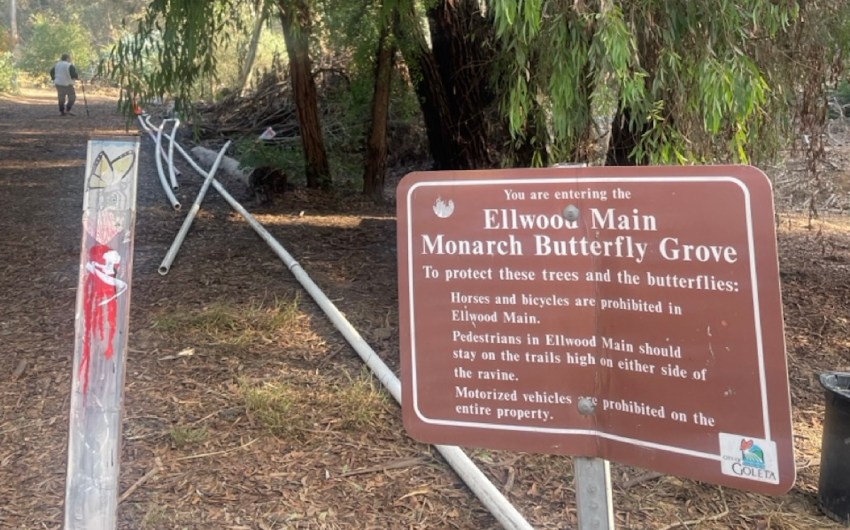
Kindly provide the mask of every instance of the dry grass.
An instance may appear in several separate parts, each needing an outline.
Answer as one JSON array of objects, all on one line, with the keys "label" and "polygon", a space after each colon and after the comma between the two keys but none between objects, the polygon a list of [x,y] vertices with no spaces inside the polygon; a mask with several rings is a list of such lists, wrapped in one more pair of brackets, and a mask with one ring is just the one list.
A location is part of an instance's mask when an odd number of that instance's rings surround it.
[{"label": "dry grass", "polygon": [[199,444],[207,440],[209,434],[206,429],[202,427],[198,428],[190,426],[175,426],[170,430],[169,435],[173,449],[184,449],[190,446]]},{"label": "dry grass", "polygon": [[332,430],[345,430],[354,431],[366,428],[375,428],[377,423],[384,419],[388,405],[386,395],[375,386],[375,381],[368,373],[362,372],[355,378],[346,374],[346,379],[340,382],[302,372],[289,375],[289,380],[282,380],[254,382],[244,379],[240,381],[237,387],[238,398],[244,403],[248,416],[276,436],[297,437],[301,439],[310,433]]},{"label": "dry grass", "polygon": [[244,303],[234,300],[223,300],[195,309],[187,308],[161,313],[154,318],[152,329],[164,335],[183,334],[190,336],[196,343],[214,343],[235,346],[244,346],[259,342],[271,342],[285,336],[295,328],[301,315],[299,311],[299,302],[300,296],[296,294],[291,300],[274,299],[270,301],[261,300]]}]

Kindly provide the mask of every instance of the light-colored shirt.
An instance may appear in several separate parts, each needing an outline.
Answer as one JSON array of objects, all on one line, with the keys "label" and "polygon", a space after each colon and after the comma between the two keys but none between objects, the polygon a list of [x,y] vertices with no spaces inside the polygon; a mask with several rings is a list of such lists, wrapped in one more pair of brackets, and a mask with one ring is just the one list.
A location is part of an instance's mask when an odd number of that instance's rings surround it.
[{"label": "light-colored shirt", "polygon": [[74,84],[74,81],[71,70],[73,67],[71,63],[67,61],[60,61],[56,63],[54,70],[55,74],[54,81],[54,85],[59,86],[69,86]]}]

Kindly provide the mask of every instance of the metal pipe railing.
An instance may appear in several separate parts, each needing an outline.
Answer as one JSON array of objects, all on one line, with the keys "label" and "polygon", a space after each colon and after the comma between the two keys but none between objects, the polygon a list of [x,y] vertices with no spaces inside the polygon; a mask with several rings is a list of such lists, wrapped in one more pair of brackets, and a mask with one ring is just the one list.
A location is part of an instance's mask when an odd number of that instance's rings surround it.
[{"label": "metal pipe railing", "polygon": [[[180,210],[181,205],[175,196],[166,179],[161,157],[159,156],[155,156],[157,170],[161,184],[169,201],[175,210]],[[162,150],[162,142],[163,130],[165,123],[170,120],[164,120],[157,129],[156,139],[155,140],[157,153]]]},{"label": "metal pipe railing", "polygon": [[[152,141],[156,142],[156,137],[153,131],[156,127],[144,120],[149,120],[149,115],[139,115],[137,117],[142,129],[148,134]],[[159,152],[159,154],[165,159],[169,158],[167,154],[162,147]],[[174,170],[176,175],[180,175],[181,171],[175,165]]]},{"label": "metal pipe railing", "polygon": [[[176,141],[175,147],[191,166],[210,183],[216,190],[249,224],[277,255],[353,348],[361,359],[400,405],[402,400],[400,380],[369,345],[345,317],[315,283],[293,257],[265,228],[259,221],[228,193],[224,187],[212,176],[201,168]],[[459,446],[434,445],[451,467],[506,530],[533,530],[533,528]]]},{"label": "metal pipe railing", "polygon": [[[231,142],[229,140],[221,149],[203,184],[178,233],[160,265],[158,271],[160,275],[164,275],[168,273],[178,251],[181,246],[190,227],[200,208],[200,205],[204,198],[225,153]],[[173,155],[173,149],[169,153]],[[170,162],[174,160],[172,156]]]},{"label": "metal pipe railing", "polygon": [[171,135],[169,139],[168,160],[169,177],[170,179],[172,189],[177,191],[179,185],[176,179],[176,173],[174,163],[174,144],[176,143],[175,139],[177,138],[177,130],[180,125],[180,120],[175,118]]}]

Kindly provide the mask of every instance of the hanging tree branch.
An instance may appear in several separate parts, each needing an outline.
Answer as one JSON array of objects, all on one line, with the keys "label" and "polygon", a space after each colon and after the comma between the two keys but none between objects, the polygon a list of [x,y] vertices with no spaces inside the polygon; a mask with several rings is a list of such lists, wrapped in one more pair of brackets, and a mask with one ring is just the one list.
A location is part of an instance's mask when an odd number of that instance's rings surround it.
[{"label": "hanging tree branch", "polygon": [[135,34],[120,41],[111,51],[108,58],[100,65],[100,73],[116,81],[123,88],[119,107],[129,114],[135,104],[170,95],[174,97],[176,110],[188,108],[202,82],[216,78],[217,50],[229,40],[229,32],[224,30],[228,24],[240,25],[240,19],[235,12],[236,6],[232,0],[153,0],[148,6],[144,17],[138,24]]}]

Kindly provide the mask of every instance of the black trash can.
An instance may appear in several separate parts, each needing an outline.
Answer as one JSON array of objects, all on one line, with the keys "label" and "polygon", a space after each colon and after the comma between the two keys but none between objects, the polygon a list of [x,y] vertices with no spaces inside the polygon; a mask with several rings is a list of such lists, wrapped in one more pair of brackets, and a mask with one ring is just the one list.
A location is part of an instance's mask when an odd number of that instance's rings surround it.
[{"label": "black trash can", "polygon": [[820,381],[825,390],[825,412],[819,484],[819,499],[820,507],[827,516],[850,527],[850,373],[828,372],[820,375]]}]

